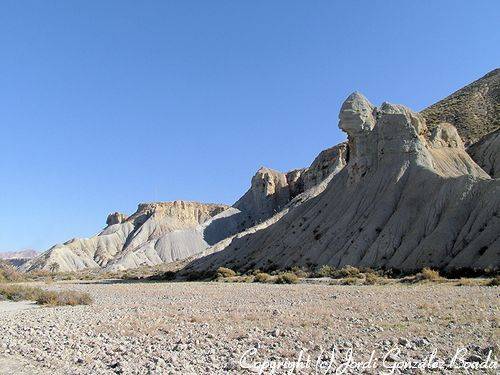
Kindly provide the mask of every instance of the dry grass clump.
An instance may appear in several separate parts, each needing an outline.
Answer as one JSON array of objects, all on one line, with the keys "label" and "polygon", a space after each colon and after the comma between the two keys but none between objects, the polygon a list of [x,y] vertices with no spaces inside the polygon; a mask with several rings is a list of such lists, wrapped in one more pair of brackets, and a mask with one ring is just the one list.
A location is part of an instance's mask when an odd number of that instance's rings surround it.
[{"label": "dry grass clump", "polygon": [[377,275],[372,273],[369,273],[365,275],[364,285],[374,285],[379,283],[381,278]]},{"label": "dry grass clump", "polygon": [[331,266],[327,265],[323,265],[316,271],[315,276],[318,277],[324,278],[329,277],[333,274],[334,270]]},{"label": "dry grass clump", "polygon": [[0,295],[5,299],[13,301],[29,300],[38,302],[36,304],[51,306],[60,306],[69,305],[73,306],[78,305],[87,305],[92,303],[93,301],[89,294],[75,291],[48,291],[38,288],[21,285],[0,285]]},{"label": "dry grass clump", "polygon": [[309,277],[309,272],[305,270],[300,267],[296,266],[295,266],[291,268],[290,272],[294,273],[297,277],[301,278],[305,278]]},{"label": "dry grass clump", "polygon": [[262,272],[258,272],[254,277],[254,282],[266,283],[271,281],[272,277],[272,276],[267,273]]},{"label": "dry grass clump", "polygon": [[433,270],[429,268],[425,267],[427,268],[423,268],[421,272],[415,275],[415,280],[418,281],[431,281],[435,282],[438,281],[442,281],[443,279],[437,270]]},{"label": "dry grass clump", "polygon": [[62,291],[58,292],[50,291],[45,291],[40,294],[36,300],[37,303],[42,305],[57,306],[63,306],[67,305],[71,306],[80,305],[90,305],[93,301],[89,294],[80,292],[72,291]]},{"label": "dry grass clump", "polygon": [[280,284],[295,284],[299,282],[299,277],[295,274],[291,272],[285,272],[278,274],[276,278],[275,283]]},{"label": "dry grass clump", "polygon": [[[358,268],[347,265],[340,269],[336,269],[328,265],[323,265],[315,274],[316,277],[328,277],[336,279],[349,278],[355,277],[356,278],[363,278],[363,274],[361,272]],[[375,271],[371,271],[370,273]]]},{"label": "dry grass clump", "polygon": [[24,281],[24,275],[19,272],[12,266],[6,262],[0,261],[0,283],[5,282],[17,282]]},{"label": "dry grass clump", "polygon": [[219,267],[217,270],[216,274],[216,278],[218,279],[223,278],[227,278],[234,277],[237,275],[236,272],[229,268],[223,267]]}]

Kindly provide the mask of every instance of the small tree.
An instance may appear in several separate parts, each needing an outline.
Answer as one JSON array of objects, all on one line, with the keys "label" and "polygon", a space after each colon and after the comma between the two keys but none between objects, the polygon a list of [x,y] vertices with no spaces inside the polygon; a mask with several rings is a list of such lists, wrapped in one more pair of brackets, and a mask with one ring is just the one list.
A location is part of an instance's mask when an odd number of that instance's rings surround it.
[{"label": "small tree", "polygon": [[60,265],[57,263],[54,262],[49,265],[49,269],[51,273],[55,273],[59,271]]}]

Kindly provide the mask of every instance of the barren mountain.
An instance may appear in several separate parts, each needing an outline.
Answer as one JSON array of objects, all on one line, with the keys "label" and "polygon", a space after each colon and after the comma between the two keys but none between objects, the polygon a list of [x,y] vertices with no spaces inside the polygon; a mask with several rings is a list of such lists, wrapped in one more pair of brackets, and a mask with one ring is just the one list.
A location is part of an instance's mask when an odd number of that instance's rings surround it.
[{"label": "barren mountain", "polygon": [[183,259],[199,253],[222,240],[265,221],[283,209],[293,198],[314,186],[319,186],[314,192],[326,185],[320,183],[327,179],[330,174],[339,170],[345,165],[346,145],[342,144],[324,151],[315,159],[309,168],[283,173],[264,167],[260,168],[252,178],[250,188],[232,207],[180,201],[140,204],[137,212],[130,216],[117,212],[110,214],[106,221],[107,227],[97,235],[89,238],[75,239],[54,246],[46,252],[23,266],[21,270],[49,269],[53,263],[57,265],[59,271],[74,271],[88,268],[127,269],[147,265],[154,265]]},{"label": "barren mountain", "polygon": [[500,69],[495,69],[481,78],[459,90],[437,103],[432,105],[421,112],[426,120],[429,129],[434,129],[440,122],[447,122],[452,124],[456,127],[459,134],[467,145],[474,143],[487,134],[500,128]]},{"label": "barren mountain", "polygon": [[217,251],[192,263],[188,268],[209,269],[224,265],[241,269],[287,267],[294,265],[313,265],[328,264],[338,267],[347,265],[394,268],[404,270],[413,270],[428,266],[440,268],[498,268],[500,260],[500,180],[492,180],[467,154],[456,129],[450,124],[437,124],[430,133],[424,117],[403,106],[385,103],[377,109],[356,92],[348,98],[341,109],[339,127],[348,134],[349,159],[346,167],[332,176],[324,191],[300,204],[292,206],[269,220],[257,230],[251,229],[217,245]]},{"label": "barren mountain", "polygon": [[37,256],[39,254],[35,250],[27,249],[25,250],[16,251],[8,252],[4,252],[0,253],[0,259],[4,260],[8,263],[16,267],[18,267],[25,263],[31,259]]},{"label": "barren mountain", "polygon": [[28,249],[24,250],[7,252],[0,252],[0,259],[8,260],[13,259],[28,259],[36,257],[38,254],[35,250]]},{"label": "barren mountain", "polygon": [[137,211],[128,218],[124,214],[114,213],[107,218],[108,226],[96,236],[83,239],[73,239],[61,245],[56,245],[43,254],[24,265],[22,270],[29,270],[42,268],[46,269],[55,263],[60,271],[72,271],[87,268],[132,268],[143,264],[152,265],[164,262],[169,262],[189,256],[209,246],[203,235],[203,225],[218,214],[227,209],[227,205],[203,204],[193,202],[175,201],[169,202],[140,204]]}]

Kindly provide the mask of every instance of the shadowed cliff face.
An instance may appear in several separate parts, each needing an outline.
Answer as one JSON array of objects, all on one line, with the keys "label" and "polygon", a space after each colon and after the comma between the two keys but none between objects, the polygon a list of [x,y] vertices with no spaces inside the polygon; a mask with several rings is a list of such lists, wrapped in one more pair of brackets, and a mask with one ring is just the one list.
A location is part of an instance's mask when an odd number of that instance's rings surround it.
[{"label": "shadowed cliff face", "polygon": [[383,267],[411,270],[429,266],[444,268],[464,267],[479,268],[498,268],[500,259],[500,181],[491,179],[467,154],[455,128],[449,124],[439,124],[429,131],[424,117],[403,106],[385,103],[377,109],[358,93],[354,93],[346,101],[341,110],[339,127],[348,134],[349,159],[346,167],[332,177],[324,191],[300,204],[291,207],[255,230],[240,234],[222,246],[218,245],[217,252],[193,262],[188,268],[205,269],[224,265],[239,268],[320,264]]}]

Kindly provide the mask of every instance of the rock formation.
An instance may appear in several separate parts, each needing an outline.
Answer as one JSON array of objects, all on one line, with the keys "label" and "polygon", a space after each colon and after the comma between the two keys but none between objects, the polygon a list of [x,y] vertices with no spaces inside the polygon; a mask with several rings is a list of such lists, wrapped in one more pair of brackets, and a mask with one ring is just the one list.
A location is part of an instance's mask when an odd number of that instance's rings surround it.
[{"label": "rock formation", "polygon": [[439,123],[446,122],[450,123],[456,127],[460,136],[468,146],[488,134],[500,127],[500,69],[495,69],[480,79],[457,91],[444,99],[420,112],[427,121],[429,129],[436,127]]},{"label": "rock formation", "polygon": [[491,177],[500,178],[500,128],[495,131],[485,136],[478,141],[467,148],[467,151],[474,161],[486,171]]},{"label": "rock formation", "polygon": [[213,204],[202,204],[194,202],[175,201],[173,202],[149,203],[140,204],[137,211],[130,217],[117,213],[109,215],[107,220],[108,226],[96,236],[84,239],[74,239],[60,245],[56,245],[40,256],[22,266],[22,270],[45,269],[53,263],[59,264],[59,271],[73,271],[88,268],[99,268],[120,269],[133,268],[142,265],[153,265],[185,258],[200,251],[210,245],[204,240],[203,225],[229,207]]},{"label": "rock formation", "polygon": [[209,249],[205,251],[206,256],[193,262],[188,269],[210,269],[223,265],[240,269],[281,267],[328,264],[337,267],[347,265],[392,268],[403,270],[415,270],[427,266],[442,268],[498,268],[500,261],[500,180],[491,179],[468,155],[456,130],[452,125],[444,123],[434,125],[432,131],[428,130],[424,117],[403,106],[385,103],[377,109],[358,93],[354,93],[346,101],[341,109],[339,127],[348,134],[349,157],[346,167],[333,175],[325,189],[302,203],[287,208],[269,220],[257,230],[250,229],[216,245],[216,250]]},{"label": "rock formation", "polygon": [[114,212],[114,213],[109,214],[107,218],[106,222],[107,226],[121,223],[127,219],[127,215],[118,212]]}]

